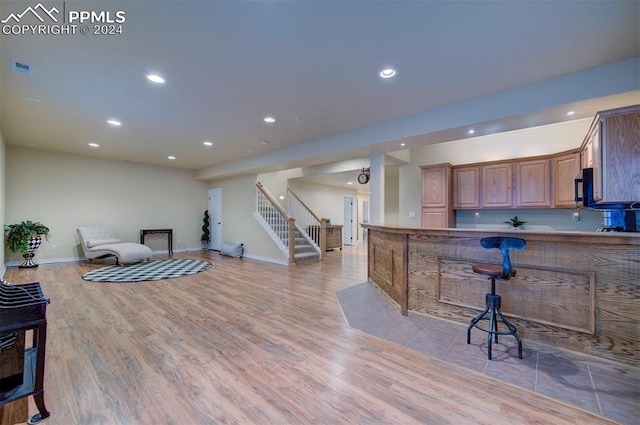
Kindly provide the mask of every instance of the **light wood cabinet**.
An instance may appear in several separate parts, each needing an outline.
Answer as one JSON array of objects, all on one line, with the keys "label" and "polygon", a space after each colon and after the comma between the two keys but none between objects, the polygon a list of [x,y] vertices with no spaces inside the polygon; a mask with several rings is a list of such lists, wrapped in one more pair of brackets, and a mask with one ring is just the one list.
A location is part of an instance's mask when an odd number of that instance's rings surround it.
[{"label": "light wood cabinet", "polygon": [[594,181],[599,181],[602,186],[601,202],[640,202],[640,104],[633,107],[604,112],[599,114],[601,122],[600,145],[602,152],[600,182],[594,172]]},{"label": "light wood cabinet", "polygon": [[453,169],[453,209],[478,208],[481,206],[480,201],[480,166],[474,166],[472,167],[457,167]]},{"label": "light wood cabinet", "polygon": [[593,168],[594,179],[593,188],[593,195],[595,200],[602,200],[601,187],[602,187],[601,164],[601,137],[601,122],[598,118],[592,125],[583,145],[582,154],[582,168]]},{"label": "light wood cabinet", "polygon": [[541,160],[523,161],[515,163],[514,169],[515,175],[515,201],[514,206],[519,208],[540,207],[551,207],[551,179],[550,162],[547,158]]},{"label": "light wood cabinet", "polygon": [[422,171],[422,227],[440,228],[455,227],[455,214],[452,208],[451,199],[452,173],[452,164],[440,164],[437,165],[421,167]]},{"label": "light wood cabinet", "polygon": [[486,165],[482,167],[482,206],[485,208],[512,208],[512,163],[498,163],[490,165]]},{"label": "light wood cabinet", "polygon": [[449,204],[448,200],[449,194],[448,190],[451,172],[451,167],[446,165],[440,165],[427,167],[422,169],[422,206],[425,207],[438,208],[447,207]]},{"label": "light wood cabinet", "polygon": [[640,201],[640,104],[627,107],[598,112],[582,145],[582,168],[593,168],[593,197],[595,201],[603,203],[628,203]]},{"label": "light wood cabinet", "polygon": [[553,158],[552,163],[553,207],[575,207],[574,179],[577,178],[581,170],[581,157],[580,152],[576,152]]},{"label": "light wood cabinet", "polygon": [[451,226],[452,222],[450,218],[451,213],[450,209],[446,208],[423,208],[422,213],[422,227],[429,228],[443,228],[454,227],[456,226]]}]

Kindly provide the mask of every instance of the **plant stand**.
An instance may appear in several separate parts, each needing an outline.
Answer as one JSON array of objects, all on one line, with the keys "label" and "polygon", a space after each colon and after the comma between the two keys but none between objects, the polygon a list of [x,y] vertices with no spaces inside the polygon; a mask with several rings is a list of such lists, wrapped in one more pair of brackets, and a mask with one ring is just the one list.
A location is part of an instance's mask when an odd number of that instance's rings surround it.
[{"label": "plant stand", "polygon": [[23,254],[23,258],[26,260],[18,268],[33,268],[38,267],[38,264],[34,263],[33,259],[37,250],[42,243],[42,239],[40,236],[36,236],[29,239],[29,248],[26,253]]}]

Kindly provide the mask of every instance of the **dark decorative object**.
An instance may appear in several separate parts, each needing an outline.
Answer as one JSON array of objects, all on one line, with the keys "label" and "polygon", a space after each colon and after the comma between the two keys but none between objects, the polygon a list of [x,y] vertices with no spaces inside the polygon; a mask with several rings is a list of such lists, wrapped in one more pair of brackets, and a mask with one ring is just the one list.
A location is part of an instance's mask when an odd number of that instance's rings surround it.
[{"label": "dark decorative object", "polygon": [[370,168],[363,168],[357,179],[360,184],[366,184],[369,182],[370,178]]},{"label": "dark decorative object", "polygon": [[49,232],[49,228],[39,222],[35,222],[28,220],[23,222],[5,226],[6,240],[6,244],[11,251],[22,254],[25,259],[24,263],[18,267],[23,268],[31,268],[39,266],[32,261],[36,251],[42,243],[42,237],[48,240]]},{"label": "dark decorative object", "polygon": [[507,221],[504,221],[505,224],[509,224],[511,226],[515,229],[517,229],[521,227],[523,225],[527,223],[526,221],[522,221],[516,216],[515,216]]},{"label": "dark decorative object", "polygon": [[[44,386],[47,319],[46,318],[46,307],[50,300],[43,295],[39,282],[25,284],[15,285],[0,283],[0,341],[3,341],[3,366],[9,366],[9,376],[2,376],[0,388],[0,407],[19,399],[29,396],[33,396],[38,412],[29,418],[27,424],[37,424],[46,420],[51,415],[44,403]],[[31,330],[33,337],[31,347],[25,349],[24,338],[25,332]],[[13,359],[17,355],[22,361],[14,364]],[[7,359],[7,355],[13,363],[4,363]],[[7,372],[7,368],[3,367],[3,374]]]},{"label": "dark decorative object", "polygon": [[208,210],[204,211],[202,230],[201,243],[201,249],[204,251],[208,250],[209,246],[210,236],[210,218]]}]

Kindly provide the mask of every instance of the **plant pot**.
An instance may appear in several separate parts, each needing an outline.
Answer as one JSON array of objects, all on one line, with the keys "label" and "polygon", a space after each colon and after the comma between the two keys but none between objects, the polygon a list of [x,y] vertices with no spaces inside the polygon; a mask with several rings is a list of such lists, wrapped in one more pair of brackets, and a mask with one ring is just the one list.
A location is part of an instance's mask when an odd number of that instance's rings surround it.
[{"label": "plant pot", "polygon": [[201,249],[204,253],[205,252],[209,250],[209,240],[201,240]]},{"label": "plant pot", "polygon": [[23,255],[25,260],[22,265],[19,266],[19,268],[31,268],[38,267],[38,264],[34,263],[33,259],[37,250],[42,242],[42,236],[34,236],[29,239],[29,247],[27,251]]}]

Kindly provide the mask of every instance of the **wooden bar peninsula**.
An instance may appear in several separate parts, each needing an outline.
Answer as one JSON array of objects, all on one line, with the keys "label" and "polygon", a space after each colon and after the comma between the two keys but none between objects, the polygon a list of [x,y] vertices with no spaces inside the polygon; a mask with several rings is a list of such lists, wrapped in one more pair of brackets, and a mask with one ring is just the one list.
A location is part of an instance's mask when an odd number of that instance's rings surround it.
[{"label": "wooden bar peninsula", "polygon": [[523,338],[640,367],[640,233],[594,232],[542,232],[522,230],[433,229],[364,224],[368,231],[368,278],[397,303],[403,316],[410,311],[467,324],[483,309],[490,282],[472,271],[471,264],[479,262],[501,264],[501,251],[481,248],[480,239],[491,236],[513,236],[525,239],[528,243],[524,250],[510,253],[518,275],[507,282],[497,282],[497,292],[502,295],[502,309]]}]

